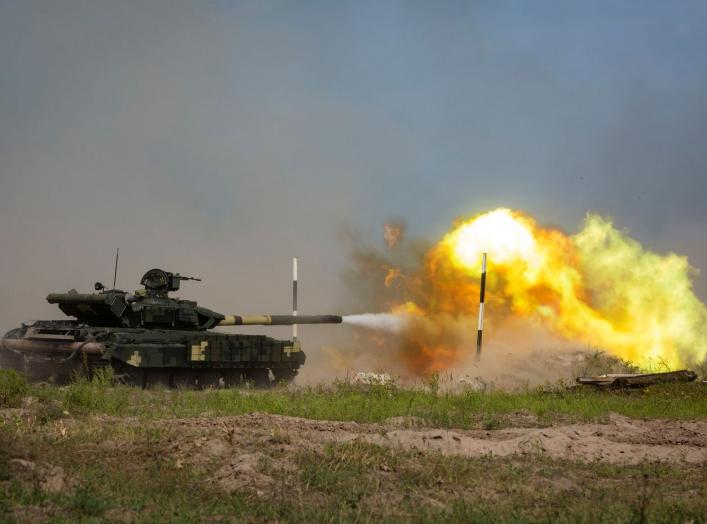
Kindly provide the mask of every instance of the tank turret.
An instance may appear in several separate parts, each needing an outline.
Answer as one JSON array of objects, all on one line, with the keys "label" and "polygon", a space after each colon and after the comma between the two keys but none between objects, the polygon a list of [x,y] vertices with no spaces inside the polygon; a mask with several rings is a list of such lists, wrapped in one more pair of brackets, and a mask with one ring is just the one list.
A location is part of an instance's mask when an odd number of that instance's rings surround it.
[{"label": "tank turret", "polygon": [[100,282],[95,285],[97,293],[83,294],[73,290],[66,293],[52,293],[47,296],[47,301],[58,306],[65,314],[76,318],[80,323],[99,327],[141,327],[186,330],[205,330],[217,326],[317,324],[334,323],[341,323],[341,317],[334,315],[225,315],[197,305],[195,301],[176,299],[169,296],[169,292],[179,290],[181,281],[194,280],[200,282],[201,278],[187,277],[155,268],[145,272],[139,283],[144,287],[132,294],[119,290],[105,290]]},{"label": "tank turret", "polygon": [[179,290],[181,281],[188,280],[201,280],[193,277],[187,277],[155,268],[145,272],[139,283],[144,287],[131,294],[121,290],[105,290],[101,283],[95,283],[96,293],[85,294],[72,290],[66,293],[52,293],[47,296],[47,301],[58,306],[66,315],[74,317],[82,324],[99,327],[141,327],[186,330],[204,330],[214,327],[225,317],[221,314],[199,306],[195,301],[176,299],[169,296],[169,292]]}]

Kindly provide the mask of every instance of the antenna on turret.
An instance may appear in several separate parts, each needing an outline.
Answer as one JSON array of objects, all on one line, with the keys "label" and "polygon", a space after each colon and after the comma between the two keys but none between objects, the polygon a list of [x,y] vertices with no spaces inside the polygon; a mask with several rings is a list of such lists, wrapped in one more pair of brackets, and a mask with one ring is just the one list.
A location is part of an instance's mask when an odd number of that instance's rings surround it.
[{"label": "antenna on turret", "polygon": [[115,265],[114,272],[113,288],[115,291],[116,287],[117,273],[119,257],[119,246],[116,251]]}]

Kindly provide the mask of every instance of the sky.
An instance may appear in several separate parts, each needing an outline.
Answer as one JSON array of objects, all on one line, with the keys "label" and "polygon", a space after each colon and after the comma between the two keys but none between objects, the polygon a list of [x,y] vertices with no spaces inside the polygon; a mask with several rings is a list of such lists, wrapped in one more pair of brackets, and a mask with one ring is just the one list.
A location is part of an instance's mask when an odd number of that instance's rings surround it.
[{"label": "sky", "polygon": [[[119,288],[135,289],[142,273],[153,266],[203,277],[203,283],[184,283],[182,293],[217,311],[239,313],[286,312],[289,306],[291,256],[300,256],[300,312],[345,312],[351,290],[341,277],[350,265],[342,231],[357,231],[361,239],[382,245],[382,223],[391,216],[406,220],[411,235],[435,240],[453,220],[501,206],[523,209],[542,223],[575,233],[588,211],[607,216],[653,251],[685,254],[696,269],[695,288],[703,301],[707,299],[707,58],[707,5],[703,2],[576,2],[212,1],[0,1],[0,330],[8,329],[29,318],[54,318],[59,312],[43,300],[49,291],[90,290],[97,279],[111,284],[115,249],[120,246]],[[333,328],[303,327],[304,335],[321,328],[327,337]]]}]

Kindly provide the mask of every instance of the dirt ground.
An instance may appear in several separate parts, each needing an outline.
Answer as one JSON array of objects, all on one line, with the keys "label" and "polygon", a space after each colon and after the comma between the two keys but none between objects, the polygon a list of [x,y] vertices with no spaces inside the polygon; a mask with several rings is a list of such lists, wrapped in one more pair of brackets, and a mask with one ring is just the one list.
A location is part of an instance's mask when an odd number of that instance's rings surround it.
[{"label": "dirt ground", "polygon": [[[278,447],[283,463],[275,465],[281,469],[294,468],[286,459],[304,448],[319,451],[329,444],[368,443],[390,448],[396,451],[412,451],[450,456],[481,457],[541,456],[552,459],[589,463],[632,464],[654,463],[707,465],[707,422],[667,421],[643,421],[612,414],[607,424],[577,424],[548,427],[518,427],[495,430],[450,430],[426,428],[414,417],[396,417],[383,424],[359,424],[355,422],[322,421],[260,413],[243,416],[225,417],[205,417],[165,420],[156,423],[171,435],[169,447],[165,452],[178,464],[198,466],[216,461],[222,465],[212,479],[225,491],[232,492],[245,487],[266,488],[272,480],[258,468],[268,448]],[[531,415],[518,414],[518,423],[525,426],[533,423]],[[107,419],[106,424],[121,423],[126,421]],[[106,446],[121,446],[118,442],[106,442]]]},{"label": "dirt ground", "polygon": [[168,420],[161,423],[175,429],[186,438],[175,444],[174,453],[185,460],[198,455],[199,450],[211,456],[226,457],[243,460],[236,443],[259,441],[266,443],[279,440],[284,447],[320,447],[327,442],[345,443],[364,442],[399,449],[472,457],[488,455],[500,457],[539,454],[555,459],[588,462],[602,461],[618,464],[634,464],[649,462],[707,464],[707,422],[665,421],[645,421],[635,420],[612,414],[608,424],[577,424],[543,428],[523,427],[494,430],[446,430],[421,427],[416,419],[403,417],[388,420],[385,424],[358,424],[354,422],[340,422],[320,421],[258,413],[245,416]]},{"label": "dirt ground", "polygon": [[[45,495],[25,495],[27,502],[13,507],[10,514],[19,522],[70,520],[86,511],[107,520],[149,521],[160,516],[158,504],[134,505],[139,486],[131,493],[88,491],[98,502],[86,495],[86,486],[107,486],[103,476],[108,475],[113,486],[130,482],[156,490],[151,499],[159,496],[159,483],[192,486],[196,501],[214,495],[221,505],[224,496],[245,497],[247,520],[291,520],[281,516],[272,517],[267,500],[277,500],[287,510],[297,503],[310,509],[319,506],[322,513],[303,515],[299,520],[355,516],[361,508],[406,521],[412,515],[396,511],[399,506],[414,512],[415,502],[405,503],[406,490],[413,489],[426,500],[426,512],[454,511],[456,501],[477,497],[486,503],[506,497],[526,505],[529,516],[538,506],[550,512],[561,496],[573,496],[580,502],[588,485],[600,490],[590,496],[605,497],[621,488],[630,501],[632,490],[620,486],[623,481],[639,483],[645,464],[670,468],[651,481],[661,489],[667,485],[666,500],[679,504],[704,498],[707,478],[702,473],[707,462],[707,421],[634,420],[612,413],[605,424],[572,424],[541,427],[532,415],[520,411],[513,416],[511,427],[494,430],[435,429],[412,417],[396,417],[379,424],[324,421],[260,413],[237,416],[209,416],[153,420],[102,415],[63,419],[31,428],[31,447],[15,446],[6,463],[8,479]],[[486,487],[478,479],[489,467],[500,472]],[[24,416],[22,408],[2,411],[5,422]],[[297,491],[281,501],[283,485],[297,485]],[[364,486],[351,507],[348,492],[359,489],[361,482]],[[686,474],[683,483],[665,480]],[[453,465],[457,457],[472,465]],[[468,514],[464,513],[451,520],[466,521]],[[194,505],[187,500],[175,504]]]}]

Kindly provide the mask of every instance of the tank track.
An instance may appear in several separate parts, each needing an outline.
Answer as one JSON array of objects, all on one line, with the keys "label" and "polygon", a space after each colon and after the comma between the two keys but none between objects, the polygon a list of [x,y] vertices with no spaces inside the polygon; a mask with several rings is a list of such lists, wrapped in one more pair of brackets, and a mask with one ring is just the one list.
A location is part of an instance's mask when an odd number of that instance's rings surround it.
[{"label": "tank track", "polygon": [[78,377],[90,380],[98,369],[112,368],[116,381],[123,384],[145,388],[157,386],[192,389],[240,387],[249,384],[263,388],[279,383],[292,381],[297,374],[297,370],[288,368],[275,368],[271,371],[267,368],[220,369],[178,368],[144,368],[134,367],[115,359],[108,361],[96,355],[81,353],[70,359],[50,353],[33,355],[29,357],[7,349],[0,344],[0,369],[13,369],[24,375],[30,382],[45,382],[61,385],[67,384]]}]

